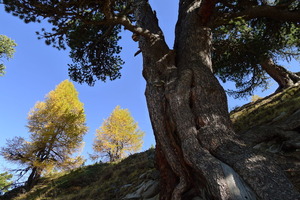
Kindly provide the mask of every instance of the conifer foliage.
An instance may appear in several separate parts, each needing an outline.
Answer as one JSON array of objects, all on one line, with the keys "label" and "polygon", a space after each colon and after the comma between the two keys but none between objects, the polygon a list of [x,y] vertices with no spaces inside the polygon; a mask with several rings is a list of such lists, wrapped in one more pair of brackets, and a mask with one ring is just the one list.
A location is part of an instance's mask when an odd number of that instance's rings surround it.
[{"label": "conifer foliage", "polygon": [[136,123],[127,108],[122,110],[120,106],[117,106],[113,111],[109,118],[105,120],[100,128],[96,130],[96,136],[93,147],[94,151],[99,154],[91,157],[95,159],[101,157],[108,157],[109,161],[112,162],[119,160],[123,158],[130,153],[135,152],[141,149],[143,143],[142,139],[145,133],[139,129],[137,121]]},{"label": "conifer foliage", "polygon": [[[213,73],[213,68],[221,77],[230,78],[234,71],[243,78],[248,78],[251,74],[265,77],[256,72],[247,74],[261,64],[267,69],[272,65],[272,50],[284,50],[288,41],[294,41],[289,47],[299,47],[299,35],[297,29],[300,17],[300,7],[299,0],[281,0],[277,1],[253,0],[185,0],[173,1],[178,3],[178,19],[176,23],[173,48],[168,46],[156,14],[149,0],[98,0],[94,1],[74,0],[61,1],[55,0],[3,0],[5,10],[27,22],[38,22],[45,19],[53,26],[50,31],[43,30],[39,38],[44,38],[46,43],[61,49],[69,45],[73,64],[69,64],[69,75],[75,81],[92,85],[97,80],[115,79],[120,77],[121,64],[119,40],[122,27],[133,33],[133,39],[138,42],[139,48],[136,55],[141,51],[143,59],[143,75],[146,81],[146,89],[145,94],[150,117],[156,141],[156,156],[157,166],[160,172],[160,200],[203,199],[250,199],[295,200],[300,196],[274,159],[266,154],[261,154],[249,146],[245,138],[234,131],[229,117],[227,99],[224,91]],[[108,132],[106,137],[112,141],[113,147],[99,146],[100,150],[107,150],[105,155],[111,155],[122,151],[125,143],[118,143],[114,137],[107,135],[114,132]],[[259,85],[259,81],[246,79],[239,92],[246,92],[248,87]],[[233,34],[231,45],[222,45],[230,49],[219,49],[215,42],[220,39],[220,44],[227,44],[229,34]],[[249,47],[250,51],[241,51],[245,46],[265,38],[265,42]],[[253,51],[266,56],[256,62]],[[219,58],[222,69],[216,68],[216,58]],[[243,19],[246,23],[240,23],[238,29],[231,29]],[[245,66],[245,73],[239,73],[240,66]],[[230,63],[234,63],[238,70],[232,69]],[[286,40],[291,34],[296,40]],[[277,41],[281,33],[285,35],[281,40]],[[239,61],[247,58],[247,65]],[[274,73],[280,80],[282,73]],[[220,29],[220,37],[216,33],[215,29]],[[226,64],[220,61],[229,59]],[[232,24],[228,29],[226,24]],[[269,46],[263,46],[270,41]],[[237,38],[233,35],[242,36]]]},{"label": "conifer foliage", "polygon": [[56,89],[47,94],[45,102],[37,102],[34,107],[29,113],[28,118],[28,127],[30,134],[30,142],[21,137],[17,137],[7,141],[7,146],[1,149],[0,153],[8,160],[26,166],[25,172],[26,171],[32,170],[27,181],[27,187],[30,189],[40,177],[42,173],[54,168],[63,169],[76,167],[82,163],[83,159],[79,156],[73,157],[74,153],[78,152],[82,148],[83,142],[82,142],[84,134],[87,132],[87,127],[85,124],[85,116],[82,103],[78,100],[78,93],[73,85],[70,81],[66,80],[57,85]]},{"label": "conifer foliage", "polygon": [[[6,58],[7,60],[13,57],[13,55],[15,51],[16,43],[11,39],[4,35],[0,35],[0,61],[2,62],[2,58]],[[3,63],[0,63],[0,76],[3,76],[5,73],[5,65]]]}]

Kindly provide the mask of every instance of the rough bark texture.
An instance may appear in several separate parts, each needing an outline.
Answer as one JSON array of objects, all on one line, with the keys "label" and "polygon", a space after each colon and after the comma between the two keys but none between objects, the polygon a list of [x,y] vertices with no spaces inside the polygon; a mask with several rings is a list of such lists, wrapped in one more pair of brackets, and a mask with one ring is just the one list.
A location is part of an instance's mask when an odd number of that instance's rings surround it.
[{"label": "rough bark texture", "polygon": [[26,186],[25,186],[27,191],[28,191],[34,187],[37,183],[41,175],[42,170],[36,167],[34,167],[31,171],[31,172],[26,182]]},{"label": "rough bark texture", "polygon": [[272,59],[265,59],[261,64],[262,68],[278,83],[279,87],[277,90],[279,91],[283,89],[285,89],[292,86],[296,83],[300,81],[300,77],[297,75],[287,70],[283,67],[275,64]]},{"label": "rough bark texture", "polygon": [[136,9],[135,14],[138,25],[159,36],[154,40],[150,40],[140,37],[139,43],[143,56],[143,74],[147,82],[146,91],[146,97],[150,116],[157,144],[157,164],[161,174],[161,191],[160,199],[191,199],[198,197],[205,199],[281,199],[296,199],[300,196],[295,190],[282,171],[266,157],[256,154],[250,149],[246,148],[242,141],[235,134],[232,128],[227,109],[227,99],[223,89],[212,73],[211,50],[211,30],[205,26],[207,17],[203,20],[200,15],[212,6],[205,7],[206,3],[201,4],[202,1],[186,0],[181,0],[179,7],[179,16],[176,28],[176,37],[174,49],[170,50],[165,42],[156,17],[148,3],[144,0],[135,0]]}]

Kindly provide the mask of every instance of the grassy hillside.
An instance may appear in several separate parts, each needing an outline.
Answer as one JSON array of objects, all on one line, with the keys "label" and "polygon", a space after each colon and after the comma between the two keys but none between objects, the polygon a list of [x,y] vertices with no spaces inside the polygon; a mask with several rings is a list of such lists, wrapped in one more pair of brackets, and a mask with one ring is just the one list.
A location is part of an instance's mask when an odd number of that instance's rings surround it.
[{"label": "grassy hillside", "polygon": [[22,194],[17,197],[0,198],[1,199],[24,200],[77,200],[107,200],[122,199],[126,194],[134,192],[137,186],[149,176],[153,176],[154,173],[156,175],[153,162],[154,158],[154,150],[150,148],[150,150],[140,153],[132,155],[118,163],[101,163],[83,167],[65,174],[58,174],[48,177],[43,178],[38,185],[33,188],[30,192]]},{"label": "grassy hillside", "polygon": [[269,96],[250,103],[243,106],[234,110],[230,113],[231,119],[237,132],[241,132],[249,129],[254,126],[275,124],[279,121],[283,121],[289,116],[296,111],[300,109],[300,85],[295,86],[290,88],[282,92],[275,94]]},{"label": "grassy hillside", "polygon": [[[154,148],[144,152],[132,155],[118,163],[101,163],[82,167],[76,170],[63,174],[58,174],[43,178],[38,185],[33,188],[30,192],[19,195],[16,197],[0,197],[0,200],[12,199],[13,200],[44,200],[48,199],[55,200],[104,200],[137,199],[146,199],[157,200],[157,195],[150,198],[137,198],[136,191],[141,191],[143,187],[148,187],[152,180],[158,180],[159,175],[154,166]],[[287,172],[288,175],[297,188],[300,189],[300,168],[299,170],[300,157],[299,148],[287,151],[282,148],[285,144],[298,144],[300,128],[300,119],[293,130],[279,130],[281,135],[272,134],[267,140],[259,141],[259,134],[263,133],[256,130],[262,130],[254,127],[267,126],[273,128],[274,130],[278,128],[278,124],[284,122],[300,110],[300,86],[295,86],[283,92],[275,94],[270,96],[245,105],[231,112],[231,118],[234,124],[236,131],[243,135],[243,137],[258,143],[248,143],[255,148],[269,154],[268,150],[274,147],[280,147],[278,151],[272,153],[271,156],[282,165],[283,170]],[[285,131],[290,134],[293,133],[297,137],[284,137]],[[251,133],[247,130],[253,130]]]},{"label": "grassy hillside", "polygon": [[261,152],[268,155],[279,164],[294,185],[297,190],[300,191],[300,86],[298,84],[282,92],[281,92],[245,105],[231,112],[231,118],[233,122],[235,130],[239,133],[248,145]]}]

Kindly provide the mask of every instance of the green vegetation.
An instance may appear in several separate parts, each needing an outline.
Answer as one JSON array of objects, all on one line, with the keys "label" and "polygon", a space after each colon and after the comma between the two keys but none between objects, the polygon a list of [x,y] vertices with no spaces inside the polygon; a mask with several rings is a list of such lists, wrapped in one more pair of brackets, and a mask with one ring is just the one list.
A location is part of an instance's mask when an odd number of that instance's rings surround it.
[{"label": "green vegetation", "polygon": [[[28,192],[14,197],[9,195],[14,194],[14,190],[7,192],[8,196],[0,196],[1,200],[60,200],[76,200],[80,199],[89,200],[119,200],[123,198],[128,194],[133,193],[136,189],[145,179],[140,177],[148,177],[158,173],[154,166],[154,148],[151,148],[144,152],[131,155],[119,162],[107,163],[98,163],[88,166],[84,166],[65,172],[50,174],[43,177],[39,183]],[[264,98],[262,98],[238,108],[231,112],[231,117],[234,123],[235,128],[240,132],[248,129],[255,125],[274,124],[284,119],[300,108],[300,86],[294,86],[280,93]],[[294,179],[298,178],[295,175]],[[283,116],[281,113],[285,113]]]},{"label": "green vegetation", "polygon": [[293,113],[300,108],[300,89],[299,84],[295,86],[290,88],[284,91],[262,99],[252,102],[241,107],[231,112],[231,118],[234,124],[235,130],[239,132],[247,130],[253,126],[257,126],[263,124],[271,124],[276,123],[276,119],[279,115],[281,120],[285,118]]},{"label": "green vegetation", "polygon": [[[0,61],[2,62],[2,58],[6,58],[7,60],[13,57],[13,55],[15,51],[16,43],[11,39],[4,35],[0,35]],[[3,76],[5,73],[5,65],[3,63],[0,63],[0,76]]]},{"label": "green vegetation", "polygon": [[[154,150],[150,148],[150,150],[140,153],[132,155],[118,163],[102,163],[81,167],[68,173],[49,176],[42,179],[29,193],[22,194],[17,197],[8,197],[12,200],[44,200],[48,199],[55,200],[76,200],[80,199],[89,200],[118,200],[123,198],[127,194],[134,191],[137,186],[143,181],[140,177],[143,174],[147,175],[153,173],[154,169]],[[7,199],[4,197],[0,198],[1,199]]]},{"label": "green vegetation", "polygon": [[[278,20],[271,20],[268,18],[257,18],[249,20],[245,16],[241,16],[234,19],[227,19],[227,22],[217,28],[213,29],[213,44],[214,48],[213,57],[214,67],[216,75],[224,82],[231,81],[235,82],[237,90],[231,90],[227,92],[237,98],[252,95],[255,89],[259,88],[267,89],[269,81],[268,75],[274,78],[264,66],[265,61],[269,59],[274,61],[276,65],[278,60],[284,60],[289,62],[293,58],[299,60],[299,56],[300,42],[299,43],[300,30],[298,22],[285,22]],[[242,10],[250,9],[259,5],[259,1],[250,1],[234,1],[221,4],[219,8],[225,9]],[[294,0],[286,1],[277,0],[279,1],[262,1],[261,4],[283,8],[292,12],[299,12],[299,1]],[[282,69],[276,73],[281,73],[286,70],[281,66],[277,66]],[[283,6],[282,1],[285,5]]]},{"label": "green vegetation", "polygon": [[[241,191],[244,199],[256,194],[258,199],[269,199],[276,195],[276,199],[294,199],[299,194],[291,190],[292,186],[281,171],[266,156],[261,159],[252,159],[249,155],[256,156],[256,152],[246,148],[235,138],[235,134],[231,129],[224,92],[212,73],[212,61],[214,61],[215,70],[221,79],[237,81],[238,97],[252,92],[254,87],[266,85],[263,66],[266,61],[272,61],[282,51],[299,48],[299,31],[298,27],[300,5],[298,0],[282,1],[249,0],[245,1],[197,1],[185,0],[179,1],[178,18],[174,39],[176,38],[173,50],[168,46],[158,22],[156,14],[147,0],[60,1],[40,0],[31,1],[23,0],[3,0],[5,10],[20,18],[26,23],[47,20],[52,26],[47,33],[43,28],[41,36],[47,44],[61,49],[70,48],[70,56],[73,62],[69,67],[69,75],[75,81],[92,85],[97,80],[113,80],[120,77],[120,70],[123,62],[119,56],[121,49],[118,43],[122,29],[132,31],[134,41],[139,41],[139,50],[135,55],[142,52],[144,64],[143,73],[147,86],[146,95],[150,116],[159,150],[161,172],[169,175],[162,183],[162,199],[183,199],[188,191],[193,191],[192,197],[205,196],[209,199],[236,199],[235,191]],[[244,184],[220,182],[220,178],[227,178],[221,169],[223,159],[249,184]],[[218,72],[217,61],[224,68]],[[262,177],[259,182],[251,177]],[[250,173],[243,169],[252,169]],[[157,80],[163,84],[156,85]],[[211,40],[212,35],[217,38]],[[182,139],[188,136],[188,140]]]}]

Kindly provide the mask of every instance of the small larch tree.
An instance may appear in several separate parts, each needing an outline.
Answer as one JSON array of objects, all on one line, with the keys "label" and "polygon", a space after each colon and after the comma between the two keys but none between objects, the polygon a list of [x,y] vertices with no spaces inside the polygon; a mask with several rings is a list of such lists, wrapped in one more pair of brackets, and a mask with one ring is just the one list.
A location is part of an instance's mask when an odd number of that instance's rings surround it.
[{"label": "small larch tree", "polygon": [[[15,51],[15,49],[16,43],[11,39],[4,35],[0,35],[0,62],[3,62],[3,58],[9,59],[12,58]],[[0,76],[3,76],[5,73],[5,65],[2,63],[0,63]]]},{"label": "small larch tree", "polygon": [[[145,0],[107,0],[95,1],[3,0],[6,10],[26,22],[39,22],[45,18],[52,26],[49,32],[42,29],[39,38],[44,38],[46,43],[60,49],[70,48],[70,56],[73,62],[69,66],[69,74],[73,81],[93,85],[96,80],[113,80],[120,77],[120,70],[123,63],[120,57],[121,47],[118,43],[121,31],[125,29],[132,32],[134,41],[138,41],[137,55],[140,51],[143,58],[143,73],[146,83],[145,95],[156,143],[156,161],[160,176],[160,200],[215,199],[236,199],[292,200],[299,199],[300,195],[286,175],[271,156],[259,153],[246,143],[244,135],[235,132],[229,117],[226,93],[214,75],[214,69],[218,69],[214,54],[233,51],[219,49],[216,40],[228,40],[228,34],[241,32],[225,28],[225,37],[216,38],[217,29],[221,29],[232,21],[236,23],[243,20],[250,24],[253,34],[262,29],[264,34],[256,34],[252,36],[263,36],[271,42],[269,47],[264,41],[261,45],[248,46],[244,41],[260,41],[244,38],[252,34],[244,34],[234,52],[240,52],[245,46],[251,50],[242,54],[250,57],[249,52],[257,51],[259,47],[264,47],[263,58],[249,62],[253,65],[233,65],[243,66],[250,71],[264,64],[265,71],[274,72],[273,77],[281,77],[269,67],[274,66],[271,62],[273,50],[285,50],[287,39],[280,40],[279,46],[273,46],[279,37],[273,34],[278,32],[296,38],[290,47],[299,48],[299,30],[288,35],[285,30],[296,30],[300,22],[300,0],[281,0],[277,1],[255,0],[184,0],[172,1],[178,4],[178,17],[174,33],[174,44],[171,48],[166,42],[165,37],[168,37],[161,28],[156,13],[153,9],[151,1]],[[236,71],[226,64],[229,68],[229,77]],[[241,73],[241,78],[248,78],[247,73]],[[279,27],[269,29],[267,23]],[[238,62],[238,58],[246,58],[243,56],[235,57],[234,63]],[[243,93],[247,88],[241,87]],[[226,79],[227,68],[224,71]],[[261,76],[260,72],[254,75]],[[256,29],[259,24],[263,25]]]},{"label": "small larch tree", "polygon": [[36,184],[43,172],[56,168],[59,169],[68,169],[76,167],[84,162],[82,156],[72,156],[82,148],[84,135],[87,131],[87,127],[85,124],[85,116],[82,103],[78,100],[78,93],[71,81],[65,80],[58,85],[55,90],[54,90],[47,94],[45,102],[37,102],[33,109],[29,112],[28,119],[28,128],[31,133],[30,138],[30,142],[21,137],[17,137],[7,141],[7,146],[2,148],[0,152],[7,160],[26,166],[25,171],[31,171],[31,172],[26,183],[27,189],[31,189]]},{"label": "small larch tree", "polygon": [[94,150],[97,154],[91,158],[108,157],[109,161],[112,162],[117,161],[125,157],[130,153],[136,152],[141,149],[143,143],[142,139],[145,133],[139,129],[137,121],[136,123],[127,108],[122,110],[120,106],[117,106],[113,111],[109,118],[105,119],[101,127],[96,130],[96,137],[93,146]]}]

